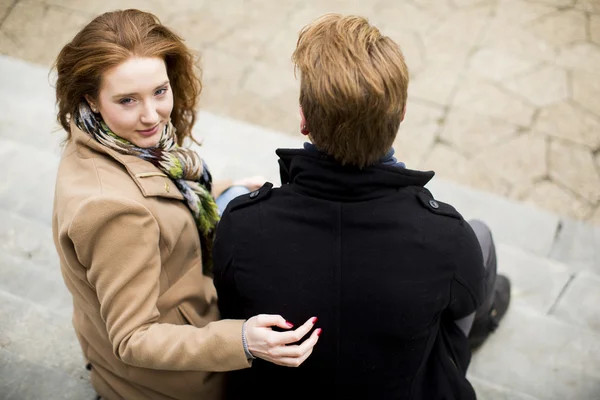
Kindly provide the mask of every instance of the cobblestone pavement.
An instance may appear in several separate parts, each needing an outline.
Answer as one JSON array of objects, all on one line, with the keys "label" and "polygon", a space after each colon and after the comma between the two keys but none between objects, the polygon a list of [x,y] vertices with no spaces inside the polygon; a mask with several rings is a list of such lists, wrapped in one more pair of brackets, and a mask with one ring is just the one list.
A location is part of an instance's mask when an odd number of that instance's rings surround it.
[{"label": "cobblestone pavement", "polygon": [[153,12],[166,24],[180,33],[191,47],[200,53],[205,87],[200,105],[205,110],[293,135],[298,135],[298,86],[290,59],[300,27],[327,11],[364,15],[403,47],[412,74],[407,117],[400,130],[396,145],[397,156],[414,169],[434,169],[439,177],[535,205],[562,215],[600,224],[600,0],[329,0],[311,1],[289,0],[168,0],[0,0],[0,53],[50,67],[59,50],[80,28],[98,13],[118,8],[137,8]]}]

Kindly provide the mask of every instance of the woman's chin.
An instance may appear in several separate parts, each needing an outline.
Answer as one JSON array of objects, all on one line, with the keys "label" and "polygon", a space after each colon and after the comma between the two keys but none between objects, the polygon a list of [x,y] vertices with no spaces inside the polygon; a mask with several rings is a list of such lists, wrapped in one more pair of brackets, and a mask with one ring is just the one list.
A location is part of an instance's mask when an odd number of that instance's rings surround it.
[{"label": "woman's chin", "polygon": [[158,145],[160,138],[160,133],[158,133],[150,137],[138,137],[133,144],[140,148],[148,148],[155,147]]}]

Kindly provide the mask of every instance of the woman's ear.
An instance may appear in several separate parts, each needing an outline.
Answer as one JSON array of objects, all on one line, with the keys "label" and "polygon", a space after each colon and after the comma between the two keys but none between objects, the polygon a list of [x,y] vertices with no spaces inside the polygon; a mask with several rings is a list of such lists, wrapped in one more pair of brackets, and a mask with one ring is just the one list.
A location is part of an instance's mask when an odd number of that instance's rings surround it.
[{"label": "woman's ear", "polygon": [[90,96],[86,94],[84,97],[91,109],[93,113],[98,113],[99,111],[97,107],[95,102],[92,100]]}]

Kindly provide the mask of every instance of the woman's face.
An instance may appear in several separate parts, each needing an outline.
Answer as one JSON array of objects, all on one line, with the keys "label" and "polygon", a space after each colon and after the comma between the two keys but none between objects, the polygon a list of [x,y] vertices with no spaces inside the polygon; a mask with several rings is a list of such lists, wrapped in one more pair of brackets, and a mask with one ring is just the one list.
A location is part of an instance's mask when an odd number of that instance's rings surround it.
[{"label": "woman's face", "polygon": [[132,57],[121,64],[108,70],[103,74],[97,102],[90,98],[86,98],[93,110],[100,113],[104,121],[115,134],[139,147],[144,148],[152,147],[157,145],[164,127],[168,123],[173,106],[173,96],[169,82],[165,62],[159,58],[146,58]]}]

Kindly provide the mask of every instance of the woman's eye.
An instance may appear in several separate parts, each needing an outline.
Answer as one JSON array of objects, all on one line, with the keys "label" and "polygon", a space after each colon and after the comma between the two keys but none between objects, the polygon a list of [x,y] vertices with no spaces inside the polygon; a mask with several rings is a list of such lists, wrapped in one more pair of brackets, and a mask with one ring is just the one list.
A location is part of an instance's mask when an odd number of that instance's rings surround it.
[{"label": "woman's eye", "polygon": [[123,104],[129,104],[134,100],[130,98],[124,98],[118,101],[120,102],[118,103]]},{"label": "woman's eye", "polygon": [[161,95],[165,93],[166,93],[167,89],[168,88],[160,88],[162,89],[158,89],[155,93],[156,96]]}]

